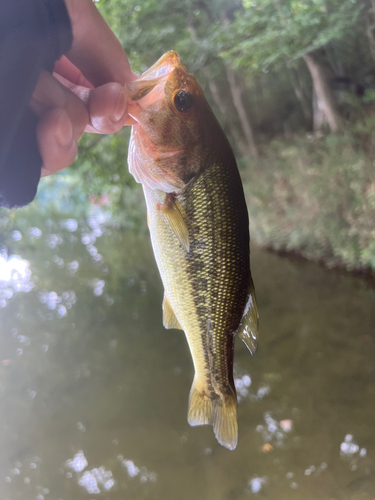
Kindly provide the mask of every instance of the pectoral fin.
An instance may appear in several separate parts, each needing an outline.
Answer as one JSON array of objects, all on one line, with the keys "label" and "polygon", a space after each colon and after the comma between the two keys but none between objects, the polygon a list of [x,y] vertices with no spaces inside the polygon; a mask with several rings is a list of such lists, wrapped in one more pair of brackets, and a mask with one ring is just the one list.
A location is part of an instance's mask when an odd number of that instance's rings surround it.
[{"label": "pectoral fin", "polygon": [[167,195],[166,201],[160,206],[160,208],[166,217],[172,229],[180,242],[187,252],[189,252],[189,235],[187,226],[175,201],[172,195]]},{"label": "pectoral fin", "polygon": [[182,329],[177,319],[168,299],[164,293],[163,306],[162,305],[163,310],[163,324],[166,329]]},{"label": "pectoral fin", "polygon": [[253,356],[256,352],[258,344],[259,326],[259,319],[258,310],[256,302],[255,292],[252,280],[249,289],[249,293],[247,302],[245,307],[244,314],[237,332],[239,336],[243,341]]}]

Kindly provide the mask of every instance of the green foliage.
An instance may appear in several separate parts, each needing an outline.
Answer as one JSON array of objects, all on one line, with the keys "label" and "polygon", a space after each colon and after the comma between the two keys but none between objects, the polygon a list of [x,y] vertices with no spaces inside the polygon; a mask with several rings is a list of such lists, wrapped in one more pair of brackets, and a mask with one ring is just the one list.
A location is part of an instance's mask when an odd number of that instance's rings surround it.
[{"label": "green foliage", "polygon": [[341,136],[334,135],[318,138],[311,135],[307,137],[298,136],[289,144],[275,140],[264,148],[262,160],[251,164],[249,168],[243,171],[244,181],[250,216],[251,237],[259,244],[278,250],[295,251],[310,259],[323,261],[328,265],[342,265],[349,269],[375,269],[375,234],[374,230],[375,210],[375,172],[373,160],[363,148],[363,144],[374,139],[374,120],[369,120]]},{"label": "green foliage", "polygon": [[[375,239],[371,223],[375,216],[374,199],[375,185],[372,158],[375,154],[375,119],[373,115],[374,89],[368,88],[362,100],[347,90],[336,95],[340,112],[346,119],[349,128],[342,137],[306,137],[306,129],[311,128],[312,92],[311,77],[301,57],[308,52],[318,51],[323,64],[331,69],[332,74],[344,75],[373,87],[375,71],[366,34],[369,3],[365,0],[189,0],[98,0],[96,4],[124,47],[134,71],[143,72],[167,50],[176,49],[180,54],[182,62],[196,76],[238,155],[244,137],[233,103],[226,71],[228,65],[235,69],[237,82],[241,89],[243,104],[252,124],[257,141],[265,144],[261,150],[261,158],[255,162],[240,158],[249,203],[252,236],[260,244],[278,249],[295,250],[310,258],[322,259],[332,264],[343,264],[350,268],[375,267]],[[129,174],[126,160],[129,136],[129,129],[110,136],[84,135],[80,142],[80,153],[73,167],[42,181],[38,196],[39,205],[46,211],[68,213],[73,207],[77,217],[91,205],[111,215],[114,224],[127,228],[146,228],[146,220],[142,189]],[[4,211],[0,215],[0,233],[14,230],[14,214]],[[214,80],[218,95],[211,94],[210,80]],[[29,217],[36,217],[31,206],[23,212]]]},{"label": "green foliage", "polygon": [[[351,33],[363,7],[363,3],[355,0],[306,0],[302,1],[280,0],[263,0],[259,2],[244,0],[243,5],[244,9],[238,12],[233,23],[228,26],[226,32],[221,36],[225,42],[225,47],[221,54],[235,63],[239,67],[243,66],[258,71],[265,69],[278,63],[285,64],[285,62],[300,58],[305,54],[319,49],[326,46],[332,41],[341,39]],[[232,43],[234,37],[237,43]]]}]

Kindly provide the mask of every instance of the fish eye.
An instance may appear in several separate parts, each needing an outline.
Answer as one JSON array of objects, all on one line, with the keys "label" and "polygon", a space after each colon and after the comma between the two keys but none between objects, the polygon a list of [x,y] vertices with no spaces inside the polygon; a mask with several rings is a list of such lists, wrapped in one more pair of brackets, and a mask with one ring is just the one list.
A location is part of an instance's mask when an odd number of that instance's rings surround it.
[{"label": "fish eye", "polygon": [[173,99],[174,105],[177,110],[182,113],[184,113],[189,112],[193,105],[193,99],[191,94],[187,91],[183,90],[179,90],[175,95]]}]

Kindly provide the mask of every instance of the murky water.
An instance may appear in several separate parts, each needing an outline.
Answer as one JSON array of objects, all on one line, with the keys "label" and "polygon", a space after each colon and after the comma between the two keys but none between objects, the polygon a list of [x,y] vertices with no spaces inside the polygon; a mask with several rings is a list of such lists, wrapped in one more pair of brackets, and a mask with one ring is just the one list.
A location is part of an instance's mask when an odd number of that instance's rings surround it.
[{"label": "murky water", "polygon": [[260,350],[253,359],[239,340],[236,347],[236,382],[239,398],[239,448],[231,452],[217,444],[211,427],[190,428],[186,420],[188,396],[194,372],[183,332],[163,330],[161,313],[162,289],[147,236],[118,232],[99,211],[85,218],[53,217],[41,214],[29,221],[19,215],[0,258],[0,500],[79,500],[99,498],[141,500],[239,500],[258,497],[276,500],[375,499],[375,291],[362,280],[328,271],[306,262],[293,262],[253,248],[252,265],[261,316]]}]

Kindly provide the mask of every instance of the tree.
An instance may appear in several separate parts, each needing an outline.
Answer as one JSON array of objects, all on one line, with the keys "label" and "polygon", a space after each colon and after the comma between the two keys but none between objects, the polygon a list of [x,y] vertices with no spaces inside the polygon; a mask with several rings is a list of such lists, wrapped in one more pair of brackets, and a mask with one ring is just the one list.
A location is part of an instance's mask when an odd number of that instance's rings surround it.
[{"label": "tree", "polygon": [[[229,60],[233,60],[238,67],[246,67],[256,72],[268,67],[276,65],[291,64],[301,58],[305,61],[310,72],[316,96],[331,130],[336,132],[340,125],[340,119],[330,87],[328,83],[329,73],[322,61],[321,52],[332,40],[341,40],[352,31],[363,7],[363,3],[355,0],[304,0],[300,1],[288,0],[263,0],[259,3],[249,0],[244,0],[243,9],[235,15],[233,21],[225,34],[219,35],[226,40],[226,46],[222,55]],[[237,41],[233,45],[233,35]]]}]

